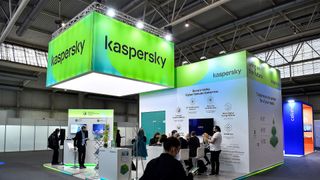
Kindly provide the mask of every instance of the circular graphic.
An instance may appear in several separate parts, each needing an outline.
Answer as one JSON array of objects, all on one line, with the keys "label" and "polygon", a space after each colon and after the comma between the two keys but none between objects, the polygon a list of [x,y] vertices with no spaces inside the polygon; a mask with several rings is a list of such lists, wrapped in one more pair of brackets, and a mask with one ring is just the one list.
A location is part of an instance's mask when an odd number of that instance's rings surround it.
[{"label": "circular graphic", "polygon": [[196,101],[195,98],[191,98],[190,100],[190,104],[193,105],[197,102]]},{"label": "circular graphic", "polygon": [[181,109],[182,108],[178,107],[176,109],[176,114],[180,114],[181,113]]},{"label": "circular graphic", "polygon": [[229,123],[227,123],[224,127],[226,132],[231,132],[232,130],[232,125]]},{"label": "circular graphic", "polygon": [[207,99],[207,103],[209,104],[213,104],[214,100],[212,96],[209,96]]},{"label": "circular graphic", "polygon": [[232,108],[232,107],[231,103],[226,103],[225,106],[224,106],[226,111],[230,111]]}]

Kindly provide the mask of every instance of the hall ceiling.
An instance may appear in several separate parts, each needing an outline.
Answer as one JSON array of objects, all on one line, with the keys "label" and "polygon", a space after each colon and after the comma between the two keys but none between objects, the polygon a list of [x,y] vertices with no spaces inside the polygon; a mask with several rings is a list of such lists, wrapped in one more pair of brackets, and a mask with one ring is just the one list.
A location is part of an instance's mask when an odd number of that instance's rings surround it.
[{"label": "hall ceiling", "polygon": [[[136,18],[142,19],[146,22],[158,28],[171,27],[175,45],[175,53],[176,65],[180,65],[184,61],[195,62],[200,60],[204,56],[207,58],[218,56],[221,51],[230,52],[246,49],[252,52],[259,52],[285,44],[292,43],[319,37],[320,31],[320,1],[316,0],[200,0],[106,0],[101,3],[128,14]],[[51,34],[59,28],[55,21],[60,18],[64,21],[68,21],[79,13],[94,1],[86,0],[61,0],[61,12],[59,16],[59,0],[30,0],[7,37],[4,42],[17,44],[47,51],[48,43],[51,38]],[[0,30],[4,30],[10,18],[9,4],[11,3],[12,15],[20,0],[0,0]],[[20,28],[21,36],[17,35],[17,30],[22,26],[25,21],[29,22],[25,28]],[[43,7],[36,8],[39,3],[43,3]],[[187,28],[185,26],[185,21],[191,25]],[[30,14],[34,14],[33,18]]]}]

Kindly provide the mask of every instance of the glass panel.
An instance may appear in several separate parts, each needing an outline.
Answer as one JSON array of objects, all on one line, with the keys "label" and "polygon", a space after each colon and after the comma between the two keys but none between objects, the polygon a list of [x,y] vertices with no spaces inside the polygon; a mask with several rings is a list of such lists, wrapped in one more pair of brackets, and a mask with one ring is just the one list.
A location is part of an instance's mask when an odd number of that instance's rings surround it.
[{"label": "glass panel", "polygon": [[5,150],[6,152],[19,151],[20,141],[20,126],[14,125],[7,125],[6,128],[6,141]]},{"label": "glass panel", "polygon": [[0,152],[4,152],[4,145],[5,131],[5,126],[4,125],[0,125]]},{"label": "glass panel", "polygon": [[35,143],[35,150],[46,150],[47,148],[48,129],[48,126],[36,126]]},{"label": "glass panel", "polygon": [[21,151],[30,151],[34,150],[34,135],[35,127],[33,126],[21,126]]}]

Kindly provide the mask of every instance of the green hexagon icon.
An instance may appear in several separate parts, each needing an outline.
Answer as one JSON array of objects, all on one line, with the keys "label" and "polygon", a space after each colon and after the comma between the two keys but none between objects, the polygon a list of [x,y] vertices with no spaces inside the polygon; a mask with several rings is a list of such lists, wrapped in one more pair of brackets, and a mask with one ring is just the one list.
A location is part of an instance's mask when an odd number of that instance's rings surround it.
[{"label": "green hexagon icon", "polygon": [[121,166],[120,171],[121,174],[124,175],[129,171],[129,168],[127,164],[125,164]]}]

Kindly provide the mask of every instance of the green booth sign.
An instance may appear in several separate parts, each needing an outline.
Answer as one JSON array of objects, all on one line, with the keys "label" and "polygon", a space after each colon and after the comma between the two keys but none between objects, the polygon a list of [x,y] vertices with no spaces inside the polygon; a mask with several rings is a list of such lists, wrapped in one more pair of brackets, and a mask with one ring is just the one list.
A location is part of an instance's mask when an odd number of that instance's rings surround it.
[{"label": "green booth sign", "polygon": [[49,46],[48,58],[47,79],[46,86],[50,87],[63,82],[94,72],[94,73],[105,74],[117,77],[169,87],[174,87],[174,44],[161,38],[112,18],[96,12],[92,12],[57,37],[50,41]]}]

